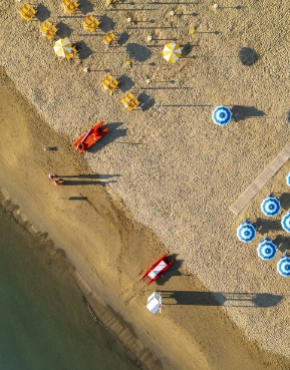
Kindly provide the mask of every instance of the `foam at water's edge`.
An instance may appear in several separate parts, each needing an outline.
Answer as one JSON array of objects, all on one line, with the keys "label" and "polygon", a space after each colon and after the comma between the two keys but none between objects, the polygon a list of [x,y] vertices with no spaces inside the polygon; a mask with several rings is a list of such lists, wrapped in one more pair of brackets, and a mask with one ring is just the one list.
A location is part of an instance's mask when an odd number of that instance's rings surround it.
[{"label": "foam at water's edge", "polygon": [[36,240],[38,245],[46,246],[52,258],[54,257],[61,258],[72,275],[77,287],[79,288],[84,298],[86,305],[94,320],[115,334],[115,339],[120,341],[122,345],[127,351],[128,356],[139,366],[145,370],[153,370],[162,369],[161,363],[154,356],[141,342],[136,336],[128,323],[127,323],[100,299],[95,292],[93,292],[86,282],[66,257],[64,252],[55,248],[53,241],[48,238],[48,234],[39,232],[28,219],[24,212],[20,209],[18,205],[14,204],[9,193],[5,188],[0,188],[0,205],[4,207],[13,217],[17,223],[26,229]]}]

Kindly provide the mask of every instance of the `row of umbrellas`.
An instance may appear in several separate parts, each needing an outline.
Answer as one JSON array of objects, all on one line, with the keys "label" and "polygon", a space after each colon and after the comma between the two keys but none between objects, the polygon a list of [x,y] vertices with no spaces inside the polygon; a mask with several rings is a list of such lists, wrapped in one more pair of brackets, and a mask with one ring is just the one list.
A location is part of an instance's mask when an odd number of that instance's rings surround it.
[{"label": "row of umbrellas", "polygon": [[[257,250],[258,256],[264,260],[271,260],[276,256],[277,252],[277,246],[269,237],[265,237],[259,244]],[[237,235],[240,241],[247,243],[253,241],[256,235],[256,224],[250,222],[249,220],[245,219],[242,223],[237,230]],[[261,205],[261,210],[266,216],[270,217],[274,217],[279,213],[281,209],[281,205],[278,199],[271,194],[269,194],[263,201]],[[277,269],[279,273],[283,276],[288,277],[290,276],[290,255],[287,251],[280,259],[277,264]],[[286,232],[290,233],[290,209],[282,218],[281,225]],[[290,187],[290,173],[286,177],[287,183]]]},{"label": "row of umbrellas", "polygon": [[[276,256],[277,252],[277,246],[274,241],[272,241],[269,237],[265,237],[265,238],[261,240],[258,246],[257,251],[259,257],[264,260],[271,260]],[[251,223],[246,219],[238,229],[237,234],[240,240],[243,241],[244,238],[253,240],[256,234],[256,225]],[[290,254],[287,252],[285,252],[280,259],[277,264],[277,269],[280,274],[285,277],[290,277]]]}]

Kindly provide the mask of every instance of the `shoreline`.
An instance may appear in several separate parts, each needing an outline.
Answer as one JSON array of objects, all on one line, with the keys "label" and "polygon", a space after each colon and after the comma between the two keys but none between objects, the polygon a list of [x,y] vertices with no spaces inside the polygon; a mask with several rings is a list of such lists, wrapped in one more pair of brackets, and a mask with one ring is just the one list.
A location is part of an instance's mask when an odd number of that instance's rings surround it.
[{"label": "shoreline", "polygon": [[[161,64],[157,46],[142,67],[129,70],[113,63],[114,48],[102,56],[102,63],[134,84],[134,94],[141,94],[154,104],[150,109],[128,112],[121,109],[119,92],[110,97],[97,89],[105,73],[82,74],[84,63],[97,70],[95,55],[83,61],[74,59],[68,69],[66,64],[58,64],[49,44],[44,42],[37,28],[39,22],[30,23],[20,22],[17,29],[9,26],[18,21],[17,4],[3,4],[5,16],[0,34],[0,41],[5,43],[9,39],[19,42],[19,47],[3,48],[0,62],[25,98],[16,97],[12,112],[6,112],[7,118],[3,115],[2,162],[5,171],[0,175],[1,185],[10,191],[13,199],[27,214],[37,229],[48,233],[92,288],[118,313],[135,328],[138,335],[146,345],[154,345],[166,358],[166,349],[178,363],[197,357],[204,367],[215,367],[215,361],[226,361],[226,351],[218,351],[219,346],[226,347],[205,323],[199,325],[198,321],[208,320],[212,324],[216,314],[224,318],[218,307],[206,307],[207,317],[200,312],[204,307],[192,298],[212,291],[226,313],[241,329],[239,338],[247,337],[264,348],[289,357],[289,336],[284,329],[288,324],[287,308],[289,303],[287,282],[277,275],[275,263],[263,264],[257,259],[255,245],[243,248],[234,237],[237,225],[249,214],[263,226],[261,233],[281,234],[261,217],[259,203],[265,194],[273,190],[287,194],[287,189],[277,185],[278,174],[239,217],[233,216],[227,208],[257,175],[285,146],[289,132],[288,105],[279,98],[290,91],[290,79],[280,73],[281,63],[286,63],[287,52],[279,53],[280,63],[276,65],[269,57],[268,41],[271,37],[267,26],[262,34],[259,29],[254,32],[257,11],[261,14],[261,20],[276,19],[276,27],[283,29],[286,21],[278,18],[285,4],[274,10],[252,2],[239,13],[229,10],[209,11],[210,3],[206,2],[197,6],[201,16],[196,36],[195,60],[185,58],[174,67]],[[178,298],[177,303],[170,303],[159,320],[147,317],[143,306],[149,291],[142,291],[137,281],[142,270],[166,249],[171,253],[177,253],[180,264],[160,288]],[[112,135],[99,151],[88,153],[82,159],[73,152],[70,141],[87,128],[88,123],[103,118],[112,128]],[[210,121],[210,108],[222,102],[240,113],[239,120],[220,131]],[[70,176],[96,176],[88,185],[83,177],[76,178],[82,185],[56,188],[47,182],[47,173],[51,171]],[[237,55],[244,43],[257,47],[261,55],[257,63],[249,68],[241,65]],[[126,55],[130,52],[130,45],[146,39],[148,31],[131,32],[117,11],[110,15],[124,31],[128,31],[130,38]],[[268,296],[269,306],[243,305],[243,295],[257,297]],[[174,339],[167,338],[162,326],[173,335],[180,332],[180,348],[174,348]],[[56,141],[61,149],[44,157],[43,145],[54,145]],[[191,45],[193,41],[180,30],[176,29],[173,36]],[[180,15],[171,20],[177,28],[182,24],[193,26]],[[94,53],[99,46],[97,38],[84,39]],[[54,17],[59,10],[56,0],[47,3]],[[77,22],[73,18],[65,20],[73,31],[77,31]],[[259,352],[254,345],[243,347],[254,357]],[[148,72],[153,84],[145,87],[141,84]],[[70,201],[70,196],[88,198],[83,202]],[[216,346],[208,338],[208,331],[220,343]],[[171,37],[167,31],[159,31],[157,37]],[[229,299],[223,300],[227,295],[237,297],[236,306]],[[271,303],[276,296],[284,297],[278,305]],[[47,123],[59,133],[57,138],[47,127]],[[157,343],[154,337],[157,332],[164,344]],[[170,20],[157,19],[161,26]],[[190,107],[179,109],[186,100]],[[72,31],[72,37],[85,37]],[[220,34],[209,34],[214,29],[219,30]],[[191,345],[197,350],[194,356],[191,352]],[[281,42],[279,51],[284,49],[285,43]],[[33,115],[35,107],[39,115]],[[183,317],[190,317],[190,323]],[[277,355],[270,355],[270,361]]]},{"label": "shoreline", "polygon": [[[108,328],[112,322],[117,334],[124,333],[119,339],[125,343],[129,342],[135,353],[141,355],[141,360],[151,360],[150,355],[143,349],[154,348],[154,358],[162,361],[164,369],[192,370],[190,365],[194,358],[196,369],[214,369],[229,366],[238,369],[243,369],[246,363],[257,370],[263,369],[264,361],[274,364],[281,363],[281,369],[286,366],[287,360],[276,355],[259,350],[257,346],[246,340],[243,333],[235,327],[220,307],[208,306],[206,312],[202,306],[196,306],[195,312],[185,310],[180,305],[181,317],[175,309],[172,316],[170,312],[170,306],[164,306],[164,314],[157,316],[148,314],[144,303],[148,294],[141,291],[136,281],[132,286],[129,280],[141,277],[141,271],[138,267],[124,284],[118,283],[118,290],[123,288],[123,294],[119,295],[112,283],[101,285],[105,283],[100,277],[100,266],[94,271],[93,276],[87,260],[80,264],[79,259],[81,255],[91,253],[92,249],[78,251],[72,249],[71,229],[68,234],[64,233],[72,224],[73,220],[68,219],[78,210],[74,208],[69,210],[63,218],[65,204],[57,202],[66,202],[66,188],[56,188],[47,178],[48,168],[43,171],[39,163],[34,161],[34,155],[20,160],[18,153],[22,151],[20,144],[32,149],[38,153],[38,158],[43,157],[42,166],[55,168],[54,162],[61,166],[57,158],[61,157],[63,162],[71,164],[65,169],[71,173],[75,165],[79,170],[86,171],[85,165],[79,162],[79,156],[75,164],[73,160],[65,161],[64,158],[74,158],[74,153],[65,143],[66,139],[61,135],[54,132],[42,123],[42,129],[37,131],[36,137],[30,137],[28,146],[28,138],[22,133],[35,126],[35,121],[29,113],[29,119],[12,128],[17,132],[17,127],[21,127],[22,136],[18,138],[19,145],[16,149],[10,140],[11,150],[6,155],[14,169],[10,168],[2,153],[0,160],[2,171],[0,175],[0,182],[1,188],[11,188],[12,192],[5,192],[2,201],[13,201],[8,208],[16,219],[21,220],[36,237],[53,240],[50,244],[59,256],[64,257],[73,267],[79,263],[81,274],[86,277],[82,292],[97,315]],[[126,233],[131,233],[134,228],[130,223],[127,215],[121,210],[122,206],[121,202],[113,204],[105,209],[104,202],[111,202],[110,196],[106,195],[101,187],[99,192],[94,189],[90,191],[84,188],[76,193],[86,195],[99,197],[97,203],[88,204],[85,209],[98,215],[98,221],[95,226],[103,222],[96,232],[100,232],[105,224],[110,225],[107,237],[112,233],[114,224],[125,227],[123,231],[119,229],[118,234],[126,232],[121,238],[125,238]],[[142,234],[138,236],[139,243],[145,237],[145,245],[149,250],[147,255],[143,255],[149,265],[153,255],[157,256],[164,252],[164,246],[151,234]],[[54,135],[50,139],[55,144],[57,137],[62,144],[61,152],[55,159],[55,153],[43,153],[43,146],[35,147],[34,143],[39,140],[42,132],[46,135]],[[185,290],[189,288],[199,290],[207,290],[191,275],[181,274],[183,281],[179,285],[179,289]],[[11,82],[4,79],[2,74],[2,80],[6,82],[6,89],[5,97],[11,106],[14,117],[17,110],[15,104],[21,104],[22,97],[18,96],[14,102],[15,96],[11,95]],[[105,270],[110,280],[109,272],[112,268],[116,269],[122,260],[118,259],[114,262],[108,260],[109,255],[104,254],[103,247],[99,244],[97,253],[105,258],[104,264],[110,269]],[[11,125],[9,119],[1,122],[2,130],[6,135],[0,139],[4,143],[10,135]],[[52,222],[52,229],[47,222],[55,211],[57,215],[56,223]],[[178,365],[169,364],[169,357],[178,356],[179,351]],[[139,262],[139,247],[129,262]],[[227,354],[230,349],[234,361],[228,364]],[[19,179],[20,168],[23,168],[23,159],[27,169]],[[186,327],[190,323],[184,320],[183,315],[189,318],[195,328]],[[42,200],[34,209],[33,205],[35,196]],[[113,250],[109,253],[116,253],[118,242],[114,240]],[[87,234],[80,229],[85,225],[81,224],[77,228],[83,237]],[[60,226],[61,235],[56,232],[60,225],[60,219],[67,222]],[[225,336],[225,343],[220,341],[221,333]],[[135,226],[137,234],[141,231],[141,226]],[[182,345],[178,345],[174,339],[177,336]],[[93,291],[98,291],[97,297],[88,286],[94,287]],[[176,289],[176,285],[169,284],[169,289]],[[163,334],[160,330],[165,325],[167,329]],[[56,196],[65,197],[54,202]],[[144,333],[144,329],[150,330],[150,335]],[[125,331],[126,323],[129,323],[129,329]],[[37,215],[37,210],[42,216],[41,220]],[[31,178],[27,180],[27,176],[31,171]],[[126,278],[119,272],[121,280]],[[114,311],[119,313],[113,319]],[[79,224],[78,213],[75,220]],[[93,240],[97,240],[96,235],[92,235]],[[238,348],[233,347],[232,343],[236,343]],[[156,289],[162,291],[162,285]],[[35,128],[30,131],[35,135]],[[125,304],[121,310],[122,300]],[[213,353],[215,361],[211,362]],[[131,243],[123,239],[123,243]],[[145,267],[142,260],[140,266]],[[140,316],[144,322],[140,324]],[[215,358],[219,353],[220,359]],[[47,207],[51,212],[46,212]],[[26,209],[24,214],[21,209]],[[5,106],[4,100],[1,106]],[[15,118],[12,122],[18,122]],[[22,185],[25,178],[25,186]],[[44,197],[48,197],[45,203]],[[78,205],[81,209],[84,205]],[[42,222],[46,216],[48,219]],[[133,306],[132,310],[126,313]]]},{"label": "shoreline", "polygon": [[75,286],[80,292],[85,302],[85,306],[97,324],[114,333],[115,337],[126,351],[129,358],[142,369],[147,370],[151,370],[160,369],[160,363],[148,349],[144,348],[142,344],[131,330],[129,325],[120,318],[116,314],[110,307],[106,306],[96,294],[89,288],[87,284],[76,270],[70,263],[62,251],[56,250],[53,241],[50,239],[48,234],[36,230],[32,223],[28,220],[26,215],[21,210],[18,205],[12,203],[10,195],[6,189],[0,189],[0,205],[13,217],[15,221],[29,233],[36,240],[36,248],[43,248],[48,257],[50,263],[57,263],[61,264],[63,268],[67,270],[74,282]]}]

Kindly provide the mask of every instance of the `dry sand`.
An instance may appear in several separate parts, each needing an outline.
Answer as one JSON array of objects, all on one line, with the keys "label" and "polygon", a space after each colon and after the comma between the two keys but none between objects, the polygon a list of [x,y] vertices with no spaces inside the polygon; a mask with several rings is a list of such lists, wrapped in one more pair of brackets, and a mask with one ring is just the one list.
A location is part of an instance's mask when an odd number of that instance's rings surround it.
[{"label": "dry sand", "polygon": [[[30,194],[21,205],[40,231],[48,231],[55,243],[60,240],[57,229],[48,224],[51,218],[58,225],[60,217],[64,225],[62,246],[90,286],[103,287],[100,295],[132,325],[145,346],[155,343],[162,353],[166,369],[165,351],[169,351],[177,363],[195,358],[197,368],[228,368],[224,365],[218,366],[218,361],[225,361],[233,351],[225,342],[224,353],[212,343],[200,337],[213,338],[204,327],[187,323],[187,315],[194,315],[199,325],[206,324],[203,319],[212,309],[218,312],[217,329],[225,314],[216,307],[205,307],[190,303],[166,307],[166,315],[156,319],[142,314],[143,324],[138,323],[138,308],[148,292],[141,291],[135,283],[140,273],[162,250],[161,242],[183,262],[183,270],[197,276],[215,295],[235,324],[242,328],[247,337],[255,341],[265,349],[289,357],[288,308],[287,280],[280,277],[276,271],[276,261],[264,264],[256,257],[256,243],[242,246],[235,236],[236,228],[245,216],[259,219],[265,233],[272,235],[272,224],[262,219],[259,203],[269,190],[287,192],[283,178],[277,177],[238,218],[227,209],[263,169],[286,145],[289,121],[287,96],[290,88],[287,42],[289,36],[287,18],[289,12],[287,1],[271,3],[250,1],[238,4],[230,0],[215,12],[209,1],[198,3],[121,3],[110,9],[99,3],[81,2],[82,11],[72,16],[66,16],[57,0],[39,4],[39,17],[51,19],[60,28],[60,36],[67,36],[81,45],[80,58],[69,62],[57,60],[52,51],[52,43],[43,39],[39,31],[39,21],[27,22],[20,20],[18,12],[19,2],[1,3],[0,62],[23,95],[29,99],[40,115],[54,129],[75,139],[96,120],[104,119],[111,128],[111,134],[92,152],[85,156],[93,172],[100,173],[102,181],[116,180],[105,187],[116,205],[121,201],[137,221],[152,229],[159,241],[151,235],[141,240],[136,228],[132,238],[127,225],[123,232],[117,231],[119,243],[109,246],[113,231],[104,231],[109,218],[113,229],[128,219],[113,206],[103,215],[98,201],[92,205],[84,201],[76,207],[71,203],[54,199],[55,195],[68,196],[68,189],[43,190],[45,194],[34,202],[30,199],[40,188],[47,189],[47,171],[75,173],[75,164],[69,169],[62,159],[62,152],[49,153],[40,164],[44,175],[26,170],[27,185],[20,178],[19,155],[8,156],[7,171],[15,165],[17,185],[2,181],[12,194],[19,192],[19,183],[30,186]],[[195,277],[171,277],[162,291],[185,291],[180,302],[192,302],[192,292],[202,290]],[[211,123],[210,112],[216,104],[228,104],[236,114],[236,120],[223,129]],[[185,47],[185,57],[173,66],[161,59],[162,45],[173,38]],[[93,36],[83,31],[80,23],[86,12],[91,12],[102,20],[102,28]],[[122,80],[120,91],[110,97],[99,85],[107,71]],[[119,101],[129,89],[144,102],[135,112],[127,112]],[[260,59],[251,67],[242,65],[239,54],[242,47],[254,48]],[[43,124],[30,131],[39,140],[35,150],[42,155],[42,145],[55,145],[56,137],[42,136]],[[112,27],[120,41],[107,50],[100,40]],[[158,347],[156,336],[148,338],[143,329],[146,325],[152,330],[166,325],[162,342]],[[106,291],[106,285],[117,288],[115,294],[127,302],[126,309],[121,309]],[[82,235],[75,229],[68,232],[70,222],[79,222],[78,213],[82,216]],[[22,125],[24,132],[15,132],[6,139],[11,143],[23,136],[28,129]],[[25,164],[32,155],[29,140],[19,150],[27,155]],[[91,206],[103,216],[94,215],[96,228],[91,231],[93,220],[88,213]],[[35,220],[34,211],[41,207],[46,211],[42,220]],[[189,343],[200,353],[210,348],[212,357],[194,354]],[[278,361],[283,369],[286,365],[272,355],[268,366]],[[168,335],[169,325],[173,333],[181,333],[176,347],[176,337]],[[90,244],[91,239],[103,246],[94,251]],[[276,227],[275,233],[287,241],[287,235]],[[125,66],[126,58],[134,61],[131,70]],[[197,33],[190,36],[188,30],[196,26]],[[76,166],[86,166],[80,160],[75,156]],[[129,14],[136,23],[127,23],[126,18]],[[147,37],[150,33],[154,39],[148,46]],[[177,14],[173,18],[168,14],[173,8]],[[89,67],[92,71],[85,75],[83,67]],[[94,281],[93,274],[98,274],[99,285]],[[251,352],[250,358],[259,358],[259,354]],[[23,111],[16,111],[19,118],[26,109],[22,104]],[[117,275],[113,273],[117,265],[121,268]],[[148,76],[152,81],[149,86],[145,81]],[[239,335],[237,330],[231,330],[231,335]],[[102,271],[106,271],[106,282],[102,277]],[[72,151],[63,144],[63,151]],[[90,273],[83,267],[90,264]],[[290,169],[287,163],[282,172]],[[254,368],[266,366],[262,362]],[[210,330],[214,320],[210,320]]]}]

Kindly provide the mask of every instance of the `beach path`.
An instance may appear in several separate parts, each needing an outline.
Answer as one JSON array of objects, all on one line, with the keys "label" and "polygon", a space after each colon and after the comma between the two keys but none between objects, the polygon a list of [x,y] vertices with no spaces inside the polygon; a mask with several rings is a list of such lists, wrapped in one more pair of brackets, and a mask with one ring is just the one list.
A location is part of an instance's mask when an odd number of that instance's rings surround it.
[{"label": "beach path", "polygon": [[239,198],[230,208],[235,214],[239,214],[257,194],[263,187],[278,171],[288,160],[290,157],[290,145],[287,145],[282,151],[266,168],[255,180],[246,190]]}]

